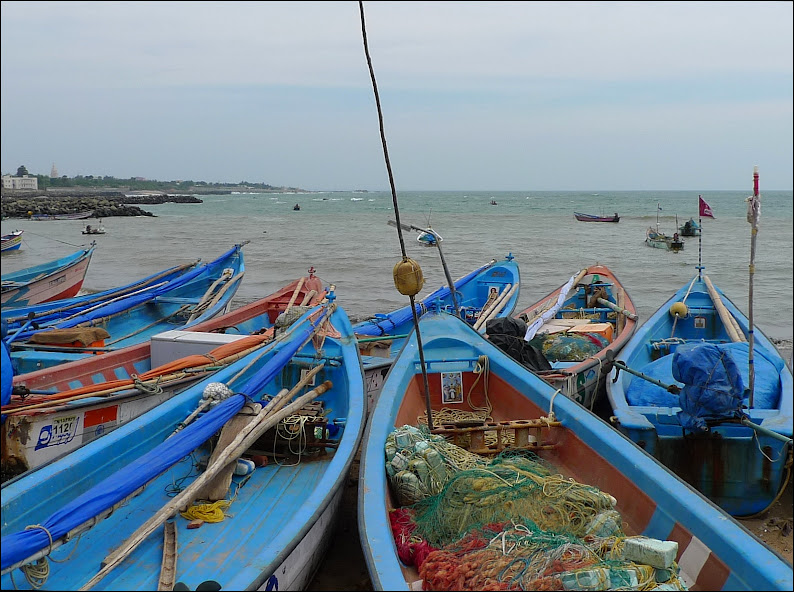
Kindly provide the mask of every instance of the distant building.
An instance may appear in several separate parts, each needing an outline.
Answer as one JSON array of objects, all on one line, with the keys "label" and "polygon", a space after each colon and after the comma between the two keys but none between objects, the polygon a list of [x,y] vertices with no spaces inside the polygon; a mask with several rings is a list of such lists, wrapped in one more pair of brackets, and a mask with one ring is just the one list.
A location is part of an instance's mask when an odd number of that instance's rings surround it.
[{"label": "distant building", "polygon": [[34,176],[25,175],[21,177],[17,177],[9,175],[3,175],[2,177],[3,189],[27,189],[38,190],[38,179]]},{"label": "distant building", "polygon": [[50,178],[57,178],[58,176],[58,171],[55,165],[55,163],[53,163],[50,174]]}]

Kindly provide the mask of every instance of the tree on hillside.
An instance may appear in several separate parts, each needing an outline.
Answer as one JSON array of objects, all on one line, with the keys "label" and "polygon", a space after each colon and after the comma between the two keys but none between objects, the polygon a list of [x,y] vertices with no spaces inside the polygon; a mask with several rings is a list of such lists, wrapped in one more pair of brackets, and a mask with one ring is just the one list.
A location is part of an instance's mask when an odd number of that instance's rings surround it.
[{"label": "tree on hillside", "polygon": [[18,177],[22,177],[28,175],[29,173],[24,164],[17,169],[17,173],[16,176]]}]

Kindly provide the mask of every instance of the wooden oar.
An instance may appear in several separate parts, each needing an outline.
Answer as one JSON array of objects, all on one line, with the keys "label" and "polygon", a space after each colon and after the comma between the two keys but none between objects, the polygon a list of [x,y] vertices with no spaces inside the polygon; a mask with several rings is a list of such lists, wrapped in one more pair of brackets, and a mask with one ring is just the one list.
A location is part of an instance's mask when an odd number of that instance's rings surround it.
[{"label": "wooden oar", "polygon": [[637,315],[603,298],[598,298],[597,301],[604,306],[613,310],[618,313],[623,315],[632,320],[637,320]]},{"label": "wooden oar", "polygon": [[746,341],[743,334],[739,328],[737,332],[738,325],[732,314],[728,311],[708,276],[703,275],[703,278],[718,314],[728,334],[733,342],[742,342]]}]

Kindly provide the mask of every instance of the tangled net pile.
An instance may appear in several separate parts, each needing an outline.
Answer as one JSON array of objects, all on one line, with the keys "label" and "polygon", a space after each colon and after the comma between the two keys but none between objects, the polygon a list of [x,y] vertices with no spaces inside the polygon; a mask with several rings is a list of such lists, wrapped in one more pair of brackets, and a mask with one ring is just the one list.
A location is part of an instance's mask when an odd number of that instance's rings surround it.
[{"label": "tangled net pile", "polygon": [[[461,449],[462,454],[453,452],[455,446],[420,429],[404,426],[391,434],[387,444],[387,456],[413,456],[401,471],[388,470],[393,490],[403,507],[390,512],[391,525],[400,558],[404,563],[417,566],[426,590],[595,590],[618,589],[651,590],[664,583],[664,589],[686,590],[674,561],[663,568],[637,563],[623,553],[627,538],[623,531],[621,515],[614,509],[617,500],[597,488],[564,478],[533,452],[524,450],[506,450],[490,462]],[[468,467],[458,467],[452,462],[445,462],[437,474],[427,455],[427,450],[443,450],[449,459],[466,458]],[[411,472],[410,462],[426,459],[430,479],[423,480],[423,471]],[[418,486],[407,493],[409,480]],[[404,473],[414,475],[413,481],[404,477]]]}]

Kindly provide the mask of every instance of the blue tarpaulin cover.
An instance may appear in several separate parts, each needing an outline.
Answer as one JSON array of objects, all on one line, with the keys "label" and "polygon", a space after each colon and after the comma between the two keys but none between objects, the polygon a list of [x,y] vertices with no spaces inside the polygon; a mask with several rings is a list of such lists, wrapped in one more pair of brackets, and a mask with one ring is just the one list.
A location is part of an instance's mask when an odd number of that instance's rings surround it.
[{"label": "blue tarpaulin cover", "polygon": [[672,373],[674,378],[685,385],[679,395],[679,404],[681,408],[677,415],[683,428],[695,431],[705,431],[708,427],[705,420],[738,418],[742,416],[741,408],[745,389],[745,384],[735,361],[726,348],[711,344],[705,344],[690,348],[679,348],[672,356]]},{"label": "blue tarpaulin cover", "polygon": [[[688,376],[683,370],[674,370],[675,365],[705,364],[704,368],[713,368],[715,363],[710,357],[700,358],[701,354],[689,352],[708,346],[713,357],[718,352],[726,352],[733,361],[733,367],[738,373],[743,385],[742,390],[749,385],[749,344],[745,342],[718,344],[690,343],[678,346],[674,354],[665,356],[640,368],[632,368],[665,384],[675,384],[682,388],[686,384],[679,378]],[[777,356],[767,355],[763,349],[754,348],[755,379],[754,384],[754,407],[761,409],[774,409],[778,407],[781,389],[780,382],[780,375],[784,362]],[[675,395],[658,386],[639,377],[633,377],[626,391],[626,401],[631,406],[685,407],[681,404],[681,395]],[[748,393],[740,391],[742,405],[749,405]],[[695,362],[691,361],[693,355],[697,357]]]}]

